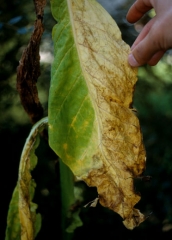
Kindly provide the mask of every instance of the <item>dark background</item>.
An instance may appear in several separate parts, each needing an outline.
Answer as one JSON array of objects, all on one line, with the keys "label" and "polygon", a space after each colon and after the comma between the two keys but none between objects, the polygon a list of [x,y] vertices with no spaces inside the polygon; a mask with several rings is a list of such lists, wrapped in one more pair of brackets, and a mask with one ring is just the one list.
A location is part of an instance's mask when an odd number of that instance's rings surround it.
[{"label": "dark background", "polygon": [[[73,239],[98,239],[105,235],[107,239],[115,239],[132,240],[137,239],[144,240],[153,239],[157,236],[161,239],[172,240],[172,123],[172,52],[168,51],[158,65],[154,67],[144,66],[139,69],[139,79],[136,88],[134,98],[134,106],[138,111],[138,116],[140,121],[147,153],[147,166],[145,174],[152,176],[152,180],[148,182],[137,180],[135,184],[136,189],[141,192],[142,198],[137,207],[144,213],[148,215],[152,213],[148,219],[137,228],[132,231],[128,230],[123,226],[121,218],[115,213],[104,208],[99,205],[95,208],[81,208],[81,212],[80,216],[84,225],[76,230]],[[32,32],[35,18],[33,1],[24,1],[14,0],[8,1],[0,0],[0,112],[1,186],[1,217],[0,239],[4,239],[5,233],[7,212],[12,193],[17,181],[19,160],[22,149],[31,127],[31,124],[27,115],[22,108],[18,94],[16,90],[16,69],[23,50],[27,45]],[[60,200],[59,177],[57,158],[48,147],[46,143],[42,140],[41,144],[37,152],[40,160],[39,163],[33,174],[37,185],[35,199],[39,206],[38,211],[41,212],[43,219],[42,228],[36,239],[61,239],[60,232]],[[38,81],[38,87],[40,100],[44,108],[44,115],[47,116],[47,105],[50,77],[50,67],[53,56],[53,46],[51,38],[51,32],[52,28],[55,23],[51,15],[49,1],[45,9],[44,22],[45,31],[42,40],[40,52],[41,56],[41,75]],[[149,14],[139,23],[134,26],[127,23],[125,16],[129,7],[133,1],[125,0],[115,1],[101,0],[100,2],[108,9],[121,29],[123,38],[127,43],[131,45],[138,34],[136,31],[141,29],[150,16]],[[83,191],[83,205],[97,197],[96,189],[87,187],[84,183],[80,183],[80,187]]]}]

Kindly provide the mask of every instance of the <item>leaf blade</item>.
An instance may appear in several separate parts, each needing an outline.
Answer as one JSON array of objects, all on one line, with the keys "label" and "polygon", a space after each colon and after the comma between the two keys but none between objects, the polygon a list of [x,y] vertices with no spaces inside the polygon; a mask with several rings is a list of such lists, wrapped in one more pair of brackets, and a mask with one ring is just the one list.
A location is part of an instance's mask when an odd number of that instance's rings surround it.
[{"label": "leaf blade", "polygon": [[[132,111],[132,102],[134,87],[137,80],[137,70],[130,67],[127,62],[127,58],[129,51],[129,46],[122,41],[120,32],[114,21],[96,1],[86,0],[81,1],[66,0],[62,1],[53,1],[54,14],[59,23],[54,29],[55,54],[55,59],[52,68],[52,81],[50,90],[49,109],[49,122],[50,144],[53,149],[60,157],[71,169],[78,178],[84,180],[88,185],[97,187],[101,204],[117,212],[125,219],[124,224],[131,230],[146,218],[138,210],[133,208],[136,203],[140,200],[140,196],[134,192],[133,179],[142,174],[145,167],[145,153],[142,141],[139,122],[137,118]],[[72,81],[78,84],[78,88],[73,91],[66,91],[62,86],[67,85],[71,86]],[[65,8],[65,13],[63,16],[54,11],[58,8],[58,4],[62,3]],[[64,56],[61,69],[58,68],[59,62],[58,63],[59,55]],[[65,44],[70,43],[72,48],[62,46],[60,38],[64,40]],[[85,98],[89,101],[84,109],[83,102]],[[75,78],[78,71],[80,78]],[[58,107],[63,103],[63,107]]]}]

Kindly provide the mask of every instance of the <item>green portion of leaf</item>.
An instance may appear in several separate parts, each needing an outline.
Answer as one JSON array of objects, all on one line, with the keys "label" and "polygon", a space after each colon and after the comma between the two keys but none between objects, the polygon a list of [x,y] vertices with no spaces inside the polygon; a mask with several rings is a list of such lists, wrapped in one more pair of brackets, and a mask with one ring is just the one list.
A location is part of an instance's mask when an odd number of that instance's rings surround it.
[{"label": "green portion of leaf", "polygon": [[[50,99],[51,105],[49,109],[50,123],[49,121],[50,137],[50,144],[53,149],[58,149],[58,156],[70,167],[76,171],[75,167],[78,163],[77,159],[81,159],[80,171],[82,170],[82,166],[84,167],[82,155],[86,155],[86,147],[90,148],[90,140],[93,134],[93,127],[95,119],[95,116],[91,100],[88,95],[88,89],[81,68],[73,38],[71,35],[72,31],[67,8],[64,1],[52,1],[52,12],[57,15],[56,11],[59,11],[59,24],[54,27],[53,33],[53,37],[55,49],[55,59],[52,68],[52,75],[50,95]],[[88,165],[90,164],[90,155],[86,160]],[[57,4],[61,7],[63,8],[57,8]],[[51,132],[56,132],[56,134],[51,134]],[[82,172],[86,172],[84,168]]]},{"label": "green portion of leaf", "polygon": [[34,240],[41,229],[42,218],[40,213],[38,213],[37,212],[36,217],[34,224],[34,232],[35,230],[34,235]]},{"label": "green portion of leaf", "polygon": [[83,224],[79,216],[80,212],[80,209],[78,209],[78,210],[72,213],[71,215],[71,212],[68,216],[68,218],[72,219],[71,220],[71,224],[66,228],[66,230],[68,233],[73,233],[75,229],[82,226]]},{"label": "green portion of leaf", "polygon": [[19,197],[18,190],[18,185],[17,185],[14,190],[11,201],[10,202],[9,208],[8,212],[7,221],[6,235],[5,240],[19,240],[21,239],[20,234],[21,236],[21,228],[19,219],[18,204]]},{"label": "green portion of leaf", "polygon": [[134,206],[140,199],[139,195],[135,193],[133,183],[133,178],[140,176],[145,168],[145,154],[139,122],[132,110],[132,103],[134,87],[137,80],[137,70],[130,67],[127,61],[129,51],[129,46],[124,43],[121,38],[121,34],[115,22],[103,8],[95,0],[51,0],[53,14],[58,23],[53,30],[53,38],[55,51],[55,56],[52,68],[52,75],[49,99],[49,139],[51,147],[67,166],[68,165],[76,177],[83,180],[90,186],[96,186],[98,190],[99,198],[101,204],[112,209],[118,213],[123,217],[125,226],[131,229],[140,224],[146,218]]}]

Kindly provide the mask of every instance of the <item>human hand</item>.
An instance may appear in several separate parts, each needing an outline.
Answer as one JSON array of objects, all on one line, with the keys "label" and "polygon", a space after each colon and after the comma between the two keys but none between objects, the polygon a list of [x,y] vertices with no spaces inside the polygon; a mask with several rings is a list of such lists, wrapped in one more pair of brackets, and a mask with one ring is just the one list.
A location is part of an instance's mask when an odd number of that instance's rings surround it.
[{"label": "human hand", "polygon": [[146,12],[153,8],[155,9],[156,15],[146,24],[141,32],[133,44],[131,48],[131,52],[128,58],[129,64],[133,67],[137,67],[147,63],[152,66],[157,64],[167,49],[172,48],[172,0],[136,0],[134,4],[130,8],[126,17],[129,23],[133,23],[137,22]]}]

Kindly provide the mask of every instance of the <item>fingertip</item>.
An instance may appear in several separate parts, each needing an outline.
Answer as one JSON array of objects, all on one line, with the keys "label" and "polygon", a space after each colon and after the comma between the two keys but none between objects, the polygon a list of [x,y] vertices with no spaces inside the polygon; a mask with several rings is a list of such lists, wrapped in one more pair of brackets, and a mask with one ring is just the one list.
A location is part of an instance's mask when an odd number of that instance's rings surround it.
[{"label": "fingertip", "polygon": [[135,58],[132,53],[130,55],[129,53],[128,59],[129,65],[133,67],[139,67],[140,65]]}]

